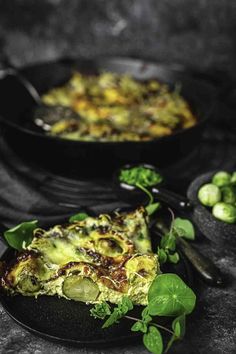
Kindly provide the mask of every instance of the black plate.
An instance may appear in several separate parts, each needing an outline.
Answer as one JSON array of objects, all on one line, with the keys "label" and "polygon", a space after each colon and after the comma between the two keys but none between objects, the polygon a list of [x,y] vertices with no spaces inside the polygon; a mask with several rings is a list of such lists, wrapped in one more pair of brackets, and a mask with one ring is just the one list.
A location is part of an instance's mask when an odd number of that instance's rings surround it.
[{"label": "black plate", "polygon": [[[0,300],[2,305],[8,314],[20,325],[29,331],[47,339],[75,346],[98,346],[121,345],[133,342],[139,340],[140,334],[130,331],[132,324],[130,320],[123,319],[119,324],[106,329],[101,329],[102,321],[91,318],[89,310],[92,306],[79,302],[71,301],[61,298],[46,296],[41,296],[36,299],[30,297],[16,296],[12,297],[4,294],[0,294]],[[190,287],[192,284],[192,273],[188,262],[181,254],[181,259],[177,265],[167,265],[162,268],[163,272],[170,272],[178,274]],[[134,310],[129,314],[140,317],[142,306],[135,306]],[[5,255],[4,259],[9,259],[14,256],[14,252],[10,251]],[[162,324],[168,323],[170,320],[166,318],[159,318],[158,321]],[[153,236],[153,245],[156,249],[157,236]]]},{"label": "black plate", "polygon": [[189,154],[198,144],[206,122],[212,113],[216,92],[214,88],[203,80],[198,80],[185,72],[174,70],[169,66],[138,60],[123,58],[98,58],[94,60],[61,60],[54,62],[40,64],[25,68],[21,72],[37,89],[41,93],[68,80],[74,69],[84,73],[95,73],[106,70],[117,73],[129,73],[134,77],[141,80],[156,78],[168,84],[173,87],[177,83],[181,84],[181,93],[189,102],[198,119],[198,123],[192,127],[166,137],[144,142],[87,142],[75,141],[47,136],[32,124],[32,117],[30,113],[33,109],[35,104],[31,97],[16,77],[10,76],[0,80],[0,122],[5,128],[5,135],[8,141],[15,150],[27,159],[50,169],[58,173],[66,175],[91,175],[100,176],[111,175],[121,164],[143,162],[152,163],[158,166],[165,166]]}]

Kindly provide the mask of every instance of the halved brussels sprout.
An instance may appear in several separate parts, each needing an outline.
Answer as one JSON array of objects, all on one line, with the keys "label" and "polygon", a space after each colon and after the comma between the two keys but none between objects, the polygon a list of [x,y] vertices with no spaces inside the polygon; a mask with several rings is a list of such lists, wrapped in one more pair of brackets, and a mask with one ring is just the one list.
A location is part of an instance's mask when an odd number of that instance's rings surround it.
[{"label": "halved brussels sprout", "polygon": [[29,294],[35,293],[40,290],[40,285],[37,279],[34,277],[30,275],[24,274],[20,279],[17,285],[17,286],[20,290],[22,292],[26,294],[28,293]]},{"label": "halved brussels sprout", "polygon": [[95,301],[97,298],[99,294],[99,289],[96,283],[93,282],[90,278],[78,276],[79,275],[72,275],[67,277],[64,281],[63,285],[63,289],[62,289],[64,294],[67,298],[72,299],[76,301],[88,302],[89,301]]}]

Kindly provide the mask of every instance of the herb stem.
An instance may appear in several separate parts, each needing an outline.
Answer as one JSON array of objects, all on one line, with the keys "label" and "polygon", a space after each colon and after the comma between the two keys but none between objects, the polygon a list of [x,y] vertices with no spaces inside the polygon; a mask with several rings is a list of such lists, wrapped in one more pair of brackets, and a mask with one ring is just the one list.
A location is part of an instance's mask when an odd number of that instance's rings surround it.
[{"label": "herb stem", "polygon": [[167,328],[161,325],[151,322],[149,323],[157,327],[162,329],[171,334],[174,335],[174,332]]},{"label": "herb stem", "polygon": [[[166,331],[167,332],[173,335],[174,333],[174,332],[163,326],[152,322],[150,322],[150,324],[155,326]],[[134,317],[129,316],[125,315],[127,316],[123,316],[126,318],[133,321],[137,322],[141,322],[143,321],[139,319]]]},{"label": "herb stem", "polygon": [[136,183],[136,186],[140,189],[145,193],[147,194],[150,200],[149,199],[149,204],[152,204],[154,200],[154,198],[152,194],[148,189],[141,184],[140,183]]}]

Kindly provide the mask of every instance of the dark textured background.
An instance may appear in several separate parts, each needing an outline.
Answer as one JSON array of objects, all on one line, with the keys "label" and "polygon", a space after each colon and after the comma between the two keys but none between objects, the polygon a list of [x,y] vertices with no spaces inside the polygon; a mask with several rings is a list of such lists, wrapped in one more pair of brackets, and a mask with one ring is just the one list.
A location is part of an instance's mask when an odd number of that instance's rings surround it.
[{"label": "dark textured background", "polygon": [[[0,63],[6,55],[16,66],[66,56],[125,55],[148,58],[159,61],[175,63],[203,71],[220,71],[236,79],[234,67],[236,60],[236,0],[107,0],[0,0]],[[229,281],[228,285],[222,289],[210,288],[199,282],[194,285],[198,288],[198,309],[188,323],[186,338],[173,349],[174,354],[236,354],[236,302],[235,298],[236,288],[236,276],[235,251],[231,249],[230,244],[226,244],[224,250],[206,242],[198,244],[202,252],[212,258],[223,271]],[[58,200],[45,203],[45,196],[52,197],[54,192],[60,199],[60,187],[71,189],[71,181],[67,182],[56,178],[57,183],[44,175],[38,174],[16,159],[14,154],[6,149],[1,137],[0,142],[0,210],[1,220],[16,223],[17,218],[24,219],[25,215],[38,215],[42,209],[48,218],[48,210],[45,205],[50,205],[50,213],[59,212]],[[187,184],[189,180],[208,169],[223,168],[236,168],[235,108],[233,104],[236,94],[234,87],[224,96],[226,102],[218,112],[219,120],[205,133],[199,149],[195,153],[184,165],[179,165],[175,173]],[[54,354],[81,353],[106,354],[111,353],[142,354],[147,353],[141,345],[100,350],[83,349],[79,350],[54,344],[38,338],[22,329],[10,319],[0,305],[0,353],[5,354]],[[107,191],[110,196],[110,203],[114,203],[112,191]],[[72,191],[77,190],[81,182],[76,182]],[[83,195],[79,191],[80,197],[79,202],[84,204]],[[29,175],[33,186],[37,185],[37,190],[29,185]]]},{"label": "dark textured background", "polygon": [[236,77],[234,67],[236,59],[236,43],[235,39],[236,27],[236,4],[235,0],[129,0],[42,0],[38,1],[30,0],[0,0],[0,46],[3,52],[11,58],[14,64],[20,66],[24,64],[48,59],[52,59],[67,55],[81,56],[110,55],[129,55],[137,57],[146,57],[157,60],[182,64],[203,70],[212,68],[228,72]]}]

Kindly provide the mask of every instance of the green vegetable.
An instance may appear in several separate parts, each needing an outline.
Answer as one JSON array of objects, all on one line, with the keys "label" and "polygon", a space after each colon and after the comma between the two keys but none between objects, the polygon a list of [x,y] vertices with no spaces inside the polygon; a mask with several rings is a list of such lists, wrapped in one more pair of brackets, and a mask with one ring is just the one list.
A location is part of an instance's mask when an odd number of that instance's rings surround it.
[{"label": "green vegetable", "polygon": [[228,204],[235,204],[236,202],[236,194],[235,190],[233,186],[228,185],[221,188],[222,197],[222,201]]},{"label": "green vegetable", "polygon": [[167,260],[168,259],[168,255],[167,251],[166,251],[163,249],[158,247],[157,256],[158,254],[158,260],[160,264],[164,264]]},{"label": "green vegetable", "polygon": [[196,297],[192,290],[186,285],[180,277],[174,274],[161,274],[156,277],[153,282],[149,290],[148,297],[148,306],[150,315],[159,316],[179,316],[184,313],[188,314],[192,312],[195,306]]},{"label": "green vegetable", "polygon": [[212,212],[213,216],[218,219],[227,223],[232,224],[236,222],[236,207],[232,206],[234,205],[227,204],[223,202],[220,202],[213,206]]},{"label": "green vegetable", "polygon": [[146,348],[152,353],[157,354],[161,354],[163,351],[163,342],[162,337],[160,332],[157,328],[153,326],[149,326],[148,331],[148,332],[144,334],[143,338],[143,342]]},{"label": "green vegetable", "polygon": [[233,171],[230,182],[232,185],[236,185],[236,170],[234,173]]},{"label": "green vegetable", "polygon": [[221,187],[229,184],[231,180],[231,176],[228,172],[224,171],[220,171],[218,172],[213,176],[212,181],[213,184],[219,187]]},{"label": "green vegetable", "polygon": [[159,202],[155,202],[157,203],[148,204],[145,208],[147,212],[148,215],[150,216],[156,212],[160,207],[160,203]]},{"label": "green vegetable", "polygon": [[168,343],[165,352],[167,352],[171,347],[174,342],[175,341],[183,338],[185,334],[185,327],[186,315],[184,314],[177,317],[175,318],[172,323],[172,328],[174,332],[171,337],[171,338]]},{"label": "green vegetable", "polygon": [[65,279],[63,285],[63,292],[69,299],[73,299],[73,300],[85,302],[90,301],[95,301],[97,298],[99,294],[99,289],[96,283],[94,282],[89,278],[84,278],[77,275],[71,275],[66,278]]},{"label": "green vegetable", "polygon": [[168,255],[168,259],[170,262],[175,264],[178,263],[178,262],[180,258],[178,253],[176,251],[174,254],[170,254]]},{"label": "green vegetable", "polygon": [[121,170],[120,173],[119,180],[124,183],[134,186],[142,185],[144,187],[150,187],[158,184],[163,181],[163,177],[158,173],[152,169],[142,166],[137,166],[139,167],[135,167]]},{"label": "green vegetable", "polygon": [[111,310],[109,304],[108,304],[105,302],[104,302],[100,304],[96,304],[90,311],[91,316],[93,316],[95,318],[103,319],[111,314]]},{"label": "green vegetable", "polygon": [[160,223],[156,225],[164,234],[162,237],[157,253],[160,264],[162,264],[168,261],[172,263],[177,263],[179,260],[179,255],[176,251],[176,237],[183,237],[192,240],[195,238],[195,233],[193,225],[190,221],[186,219],[177,218],[172,221],[171,228],[169,231]]},{"label": "green vegetable", "polygon": [[106,328],[111,326],[112,324],[117,323],[120,318],[124,317],[125,314],[129,311],[133,309],[133,305],[131,300],[128,297],[124,296],[121,301],[116,308],[115,308],[106,321],[103,325],[102,328]]},{"label": "green vegetable", "polygon": [[220,189],[216,185],[209,183],[204,185],[199,189],[198,194],[198,198],[203,205],[206,206],[211,207],[213,206],[221,200],[221,193]]},{"label": "green vegetable", "polygon": [[80,212],[82,213],[78,213],[74,215],[69,218],[69,222],[72,223],[78,221],[82,221],[86,219],[86,218],[90,216],[86,213]]},{"label": "green vegetable", "polygon": [[[127,312],[133,308],[132,302],[125,296],[115,309],[110,313],[110,306],[105,303],[95,306],[90,312],[93,317],[103,319],[107,316],[109,316],[102,328],[106,328],[115,323],[123,317],[135,322],[130,329],[135,332],[141,332],[143,335],[143,342],[145,347],[152,353],[163,354],[163,341],[161,332],[162,330],[172,335],[165,350],[165,354],[176,340],[182,339],[185,333],[185,319],[186,315],[192,312],[195,305],[196,297],[192,290],[175,274],[161,274],[155,278],[149,290],[148,297],[148,306],[143,309],[141,319],[129,316]],[[152,315],[167,316],[171,316],[175,317],[172,323],[172,330],[153,321]]]},{"label": "green vegetable", "polygon": [[193,225],[190,221],[186,219],[177,218],[173,220],[172,226],[174,230],[179,237],[183,237],[187,239],[194,240],[195,236],[195,233]]},{"label": "green vegetable", "polygon": [[18,250],[19,251],[30,244],[31,243],[34,236],[33,232],[37,227],[38,222],[37,220],[33,220],[33,221],[24,222],[4,232],[4,236],[9,245],[13,248]]}]

